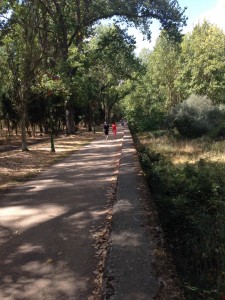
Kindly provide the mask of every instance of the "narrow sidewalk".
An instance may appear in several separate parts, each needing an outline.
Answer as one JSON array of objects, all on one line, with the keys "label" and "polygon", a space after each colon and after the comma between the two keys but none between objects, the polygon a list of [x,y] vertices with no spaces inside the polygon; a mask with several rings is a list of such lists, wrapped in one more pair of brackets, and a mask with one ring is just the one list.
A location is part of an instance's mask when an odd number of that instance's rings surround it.
[{"label": "narrow sidewalk", "polygon": [[166,244],[160,224],[154,203],[151,198],[150,192],[142,172],[137,152],[134,145],[132,137],[129,130],[125,129],[124,134],[118,179],[116,198],[113,209],[112,218],[112,228],[109,243],[104,278],[104,299],[117,300],[185,300],[171,255],[166,249]]},{"label": "narrow sidewalk", "polygon": [[148,300],[152,299],[156,293],[158,284],[155,273],[152,266],[151,239],[149,232],[146,231],[146,224],[144,208],[141,193],[143,186],[143,181],[138,156],[134,147],[132,138],[128,129],[125,129],[124,138],[120,164],[118,180],[117,197],[113,210],[113,219],[109,250],[109,255],[107,260],[106,271],[107,280],[106,285],[106,299],[119,300],[128,300],[133,299],[144,300]]}]

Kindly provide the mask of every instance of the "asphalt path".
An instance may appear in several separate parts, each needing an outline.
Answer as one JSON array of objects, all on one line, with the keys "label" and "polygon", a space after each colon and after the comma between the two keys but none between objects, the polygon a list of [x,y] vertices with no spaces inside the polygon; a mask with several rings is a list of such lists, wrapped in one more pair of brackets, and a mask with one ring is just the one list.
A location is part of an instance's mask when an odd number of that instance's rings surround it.
[{"label": "asphalt path", "polygon": [[104,223],[108,213],[106,207],[107,193],[113,181],[117,175],[120,158],[124,132],[123,128],[119,127],[117,139],[113,139],[112,134],[107,141],[104,136],[97,139],[60,162],[54,165],[31,180],[1,195],[0,204],[0,300],[7,300],[73,300],[91,299],[96,268],[98,264],[98,257],[96,257],[96,249],[93,245],[95,241],[93,234]]},{"label": "asphalt path", "polygon": [[31,180],[7,191],[0,196],[0,300],[139,300],[184,300],[172,263],[167,263],[167,256],[163,248],[163,240],[160,229],[154,218],[154,208],[149,206],[151,198],[144,179],[138,158],[129,129],[118,125],[117,139],[110,133],[108,141],[103,134],[73,154],[42,172]]}]

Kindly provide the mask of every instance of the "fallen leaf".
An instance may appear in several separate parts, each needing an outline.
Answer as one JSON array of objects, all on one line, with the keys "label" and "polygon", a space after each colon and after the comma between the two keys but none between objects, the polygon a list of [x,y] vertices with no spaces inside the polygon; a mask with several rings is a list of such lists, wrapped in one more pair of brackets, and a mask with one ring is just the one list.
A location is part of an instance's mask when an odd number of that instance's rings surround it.
[{"label": "fallen leaf", "polygon": [[95,253],[99,256],[102,254],[103,250],[100,250]]}]

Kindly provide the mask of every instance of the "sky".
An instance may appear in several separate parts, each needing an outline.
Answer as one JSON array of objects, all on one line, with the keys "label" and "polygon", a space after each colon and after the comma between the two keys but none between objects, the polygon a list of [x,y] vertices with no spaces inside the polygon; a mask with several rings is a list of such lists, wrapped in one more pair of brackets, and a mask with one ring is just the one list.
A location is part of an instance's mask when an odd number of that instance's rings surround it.
[{"label": "sky", "polygon": [[[181,8],[187,7],[185,14],[188,18],[186,27],[184,27],[182,31],[184,34],[191,31],[196,24],[200,22],[201,23],[205,19],[221,28],[225,31],[225,0],[178,0],[179,4]],[[159,34],[159,26],[157,22],[152,23],[152,42],[143,41],[143,37],[137,30],[131,29],[127,32],[136,36],[137,46],[136,54],[139,54],[143,48],[153,49],[156,40]]]}]

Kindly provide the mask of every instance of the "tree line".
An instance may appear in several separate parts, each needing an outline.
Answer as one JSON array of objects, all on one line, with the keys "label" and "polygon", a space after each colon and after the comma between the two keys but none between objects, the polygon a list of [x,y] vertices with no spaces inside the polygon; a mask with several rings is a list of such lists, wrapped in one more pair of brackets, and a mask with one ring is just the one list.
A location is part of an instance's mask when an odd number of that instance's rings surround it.
[{"label": "tree line", "polygon": [[169,38],[166,32],[162,31],[152,51],[143,51],[140,58],[144,67],[143,73],[138,75],[136,81],[132,83],[134,89],[121,103],[133,131],[140,159],[146,180],[150,188],[166,240],[166,245],[172,254],[186,299],[195,300],[202,300],[223,299],[225,287],[224,274],[225,261],[224,257],[225,249],[224,229],[225,173],[224,149],[225,141],[225,34],[219,27],[205,21],[196,25],[191,33],[186,33],[179,42]]},{"label": "tree line", "polygon": [[[128,2],[104,0],[16,0],[2,0],[0,4],[0,36],[1,66],[0,70],[2,81],[0,93],[1,97],[1,120],[13,128],[20,128],[22,136],[22,151],[28,150],[26,139],[26,126],[32,124],[33,128],[37,123],[41,129],[46,130],[50,127],[65,125],[67,134],[75,133],[75,124],[82,117],[90,125],[101,119],[104,114],[108,115],[113,105],[127,93],[124,83],[128,78],[132,78],[138,63],[133,53],[135,43],[133,38],[128,36],[125,29],[120,29],[119,24],[138,27],[150,39],[150,26],[152,19],[158,19],[168,34],[175,37],[179,35],[179,29],[186,23],[186,18],[177,1],[172,0],[154,1],[133,0]],[[100,21],[109,19],[114,23],[110,29],[99,29]]]},{"label": "tree line", "polygon": [[127,96],[123,104],[122,104],[131,123],[138,130],[142,130],[164,128],[177,129],[181,135],[188,137],[196,137],[207,133],[224,134],[225,100],[225,33],[218,27],[205,21],[201,24],[196,25],[192,32],[184,35],[179,43],[169,38],[166,32],[162,32],[156,43],[153,51],[143,51],[141,55],[142,63],[145,67],[145,73],[140,75],[135,84],[136,86],[132,93]]}]

